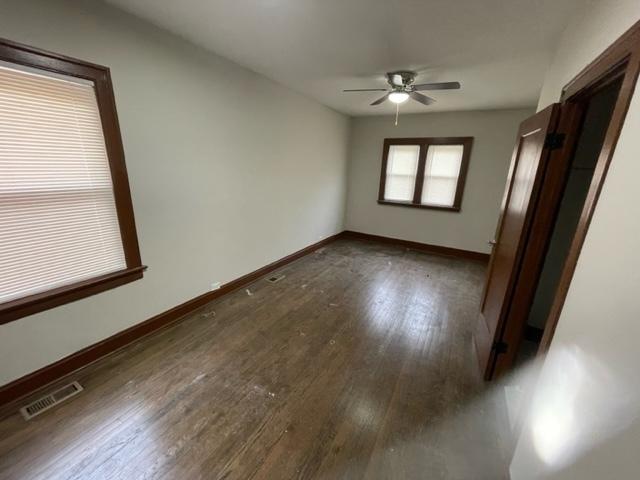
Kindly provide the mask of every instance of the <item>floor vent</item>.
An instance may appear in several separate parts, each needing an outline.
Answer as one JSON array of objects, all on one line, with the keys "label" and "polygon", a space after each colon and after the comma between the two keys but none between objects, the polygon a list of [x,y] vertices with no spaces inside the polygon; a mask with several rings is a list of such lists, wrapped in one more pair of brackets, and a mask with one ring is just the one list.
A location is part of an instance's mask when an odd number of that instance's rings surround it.
[{"label": "floor vent", "polygon": [[285,278],[285,275],[281,274],[279,275],[275,275],[268,278],[267,281],[271,283],[275,283]]},{"label": "floor vent", "polygon": [[29,420],[69,398],[79,393],[83,390],[82,386],[77,382],[73,382],[62,387],[47,395],[36,400],[28,405],[21,408],[20,411],[25,420]]}]

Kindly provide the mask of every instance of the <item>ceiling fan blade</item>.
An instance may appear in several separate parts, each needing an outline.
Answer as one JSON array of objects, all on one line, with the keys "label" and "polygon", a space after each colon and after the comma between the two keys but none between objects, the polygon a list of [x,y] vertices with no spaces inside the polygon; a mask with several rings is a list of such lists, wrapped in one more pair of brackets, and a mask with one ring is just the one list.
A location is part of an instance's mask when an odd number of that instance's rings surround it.
[{"label": "ceiling fan blade", "polygon": [[432,98],[417,92],[413,91],[409,93],[410,97],[415,100],[425,105],[429,105],[434,103],[436,101]]},{"label": "ceiling fan blade", "polygon": [[388,98],[388,94],[385,94],[384,96],[375,101],[370,104],[372,106],[378,105],[382,103]]},{"label": "ceiling fan blade", "polygon": [[460,89],[460,82],[440,82],[438,83],[430,83],[414,85],[414,90],[418,91],[423,90],[441,90]]},{"label": "ceiling fan blade", "polygon": [[346,89],[342,91],[345,92],[357,92],[376,91],[387,91],[387,89],[383,88],[372,88],[370,89]]}]

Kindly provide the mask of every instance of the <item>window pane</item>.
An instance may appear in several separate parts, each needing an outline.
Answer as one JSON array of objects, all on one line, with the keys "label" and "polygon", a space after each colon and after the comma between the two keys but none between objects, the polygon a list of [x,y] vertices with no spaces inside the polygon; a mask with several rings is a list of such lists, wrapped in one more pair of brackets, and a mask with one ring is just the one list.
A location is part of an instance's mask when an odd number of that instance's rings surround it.
[{"label": "window pane", "polygon": [[423,204],[446,206],[453,206],[455,198],[457,182],[460,170],[463,152],[463,145],[433,145],[428,148],[426,160],[424,181],[421,202]]},{"label": "window pane", "polygon": [[0,303],[63,286],[126,268],[116,209],[111,176],[94,87],[90,82],[59,75],[50,75],[4,64],[0,65]]},{"label": "window pane", "polygon": [[384,197],[386,200],[405,201],[410,201],[413,199],[420,147],[417,145],[392,145],[389,149],[386,174],[385,193]]}]

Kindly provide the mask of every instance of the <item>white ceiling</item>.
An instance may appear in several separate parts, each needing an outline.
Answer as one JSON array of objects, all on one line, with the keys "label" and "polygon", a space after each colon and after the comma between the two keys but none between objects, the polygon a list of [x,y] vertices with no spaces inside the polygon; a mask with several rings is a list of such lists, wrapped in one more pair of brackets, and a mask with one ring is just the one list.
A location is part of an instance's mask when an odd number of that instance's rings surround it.
[{"label": "white ceiling", "polygon": [[551,53],[572,11],[582,0],[227,0],[106,0],[118,7],[342,112],[353,115],[394,113],[394,105],[388,102],[376,108],[368,105],[382,94],[378,92],[358,93],[342,93],[342,89],[385,87],[384,72],[399,69],[410,69],[420,72],[416,83],[435,81],[460,81],[462,90],[431,93],[438,103],[427,107],[411,101],[401,106],[401,112],[417,112],[505,108],[535,105]]}]

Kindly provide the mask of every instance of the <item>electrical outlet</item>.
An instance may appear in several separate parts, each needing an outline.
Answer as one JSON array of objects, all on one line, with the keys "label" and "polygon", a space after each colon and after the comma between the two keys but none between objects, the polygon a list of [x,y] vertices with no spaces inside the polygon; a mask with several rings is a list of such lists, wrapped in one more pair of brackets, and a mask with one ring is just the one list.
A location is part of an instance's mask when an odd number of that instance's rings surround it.
[{"label": "electrical outlet", "polygon": [[210,285],[210,291],[212,291],[217,290],[221,288],[221,282],[215,282]]}]

